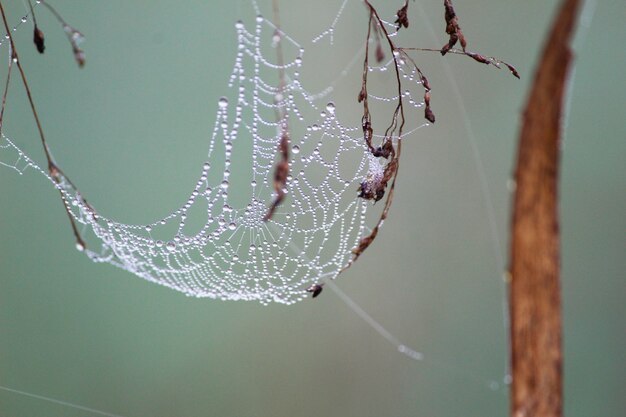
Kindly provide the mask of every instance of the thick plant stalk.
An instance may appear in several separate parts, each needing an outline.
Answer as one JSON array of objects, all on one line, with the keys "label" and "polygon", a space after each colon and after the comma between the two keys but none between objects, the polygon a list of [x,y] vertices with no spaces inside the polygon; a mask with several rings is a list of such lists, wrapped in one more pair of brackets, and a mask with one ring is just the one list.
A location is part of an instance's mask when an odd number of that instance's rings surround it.
[{"label": "thick plant stalk", "polygon": [[519,140],[518,156],[515,177],[517,187],[514,200],[512,232],[510,301],[512,382],[511,389],[511,417],[560,417],[562,413],[562,365],[560,287],[560,252],[558,210],[558,181],[563,97],[572,55],[569,45],[575,25],[579,4],[579,0],[563,0],[559,9],[543,51],[523,116],[523,124]]}]

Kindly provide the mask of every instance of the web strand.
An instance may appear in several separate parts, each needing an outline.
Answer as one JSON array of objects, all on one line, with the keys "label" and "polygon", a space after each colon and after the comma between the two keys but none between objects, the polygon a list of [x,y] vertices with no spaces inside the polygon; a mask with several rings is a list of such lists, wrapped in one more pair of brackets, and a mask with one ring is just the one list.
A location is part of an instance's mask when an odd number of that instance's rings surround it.
[{"label": "web strand", "polygon": [[[226,94],[217,104],[216,120],[201,173],[190,196],[179,208],[160,219],[146,224],[125,224],[109,218],[87,203],[84,197],[60,169],[53,175],[46,172],[8,137],[3,136],[1,163],[20,172],[34,170],[44,175],[60,193],[66,208],[89,243],[76,246],[94,262],[114,265],[147,280],[182,292],[190,296],[232,300],[255,300],[264,304],[273,302],[291,304],[307,297],[306,289],[323,277],[335,278],[350,261],[351,251],[372,228],[374,216],[367,214],[378,210],[369,202],[359,198],[357,189],[363,180],[381,169],[378,161],[367,152],[359,124],[344,123],[342,108],[336,105],[331,95],[310,95],[299,74],[307,64],[304,47],[272,22],[258,15],[251,31],[241,21],[234,25],[239,48]],[[369,100],[385,105],[401,98],[418,109],[420,84],[411,67],[402,65],[397,70],[411,88],[389,95],[373,94]],[[285,136],[287,125],[291,139],[288,143],[288,173],[284,183],[273,183],[276,150]],[[267,205],[283,193],[286,201],[278,206],[269,221],[277,230],[267,234]],[[231,182],[233,170],[248,170],[250,181],[246,184]],[[388,64],[369,68],[373,75],[385,74]],[[281,84],[275,85],[267,80],[275,77],[278,71]],[[205,212],[203,223],[190,214]],[[413,125],[407,131],[414,132],[421,126]],[[292,243],[301,251],[292,254]],[[253,236],[249,243],[243,236]]]},{"label": "web strand", "polygon": [[98,415],[108,417],[123,417],[125,416],[110,413],[100,410],[83,406],[76,404],[32,393],[11,388],[4,386],[0,386],[0,390],[32,398],[39,400],[48,402],[79,410],[85,411],[94,415]]}]

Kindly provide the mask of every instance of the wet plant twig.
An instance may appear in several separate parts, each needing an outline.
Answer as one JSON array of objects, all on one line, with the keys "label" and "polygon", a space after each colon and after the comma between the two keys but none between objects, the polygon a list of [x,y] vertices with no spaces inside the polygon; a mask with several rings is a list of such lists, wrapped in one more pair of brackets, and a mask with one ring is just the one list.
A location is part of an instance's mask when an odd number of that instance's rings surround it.
[{"label": "wet plant twig", "polygon": [[79,45],[84,39],[84,35],[79,31],[67,23],[63,18],[58,11],[47,2],[42,0],[41,3],[52,13],[62,26],[63,29],[66,34],[72,48],[74,58],[78,65],[82,68],[85,64],[86,60],[84,51],[82,49]]},{"label": "wet plant twig", "polygon": [[287,184],[287,179],[289,175],[289,161],[290,157],[289,146],[290,142],[289,137],[289,128],[285,112],[283,108],[285,99],[284,95],[286,84],[282,46],[282,38],[283,34],[281,29],[278,0],[273,0],[273,6],[275,29],[274,37],[277,39],[276,45],[279,70],[279,78],[278,97],[275,99],[276,103],[276,117],[280,127],[280,138],[278,148],[278,152],[280,159],[275,168],[273,186],[276,195],[265,216],[264,221],[269,221],[273,216],[277,208],[282,202],[286,196],[285,188]]},{"label": "wet plant twig", "polygon": [[[48,165],[48,171],[51,178],[59,185],[66,180],[77,192],[78,189],[56,164],[51,156],[49,148],[43,130],[42,126],[23,67],[19,58],[15,43],[6,16],[2,1],[0,1],[0,12],[2,16],[3,24],[10,43],[11,51],[11,64],[15,63],[19,71],[21,80],[27,95],[30,108],[36,123],[37,128],[40,139]],[[62,191],[59,190],[64,207],[69,219],[76,242],[77,247],[84,250],[86,245],[79,232],[77,226],[76,221]],[[4,112],[9,85],[9,77],[12,69],[10,65],[2,102],[2,110],[0,113],[0,128],[2,128]]]},{"label": "wet plant twig", "polygon": [[[506,66],[513,75],[519,78],[518,72],[512,65],[493,57],[487,57],[477,53],[466,51],[467,41],[458,23],[458,17],[450,0],[444,0],[444,17],[449,38],[448,43],[439,49],[398,47],[392,39],[376,9],[368,0],[363,1],[369,13],[361,89],[358,95],[358,102],[363,104],[362,128],[365,144],[373,157],[387,160],[382,175],[369,174],[359,187],[358,197],[377,202],[386,195],[384,207],[380,216],[370,234],[362,238],[352,251],[353,257],[341,271],[342,272],[349,268],[371,244],[375,239],[382,224],[387,217],[392,203],[399,168],[403,130],[405,119],[400,66],[409,63],[418,75],[424,91],[424,118],[431,123],[435,123],[435,116],[431,106],[431,88],[428,79],[408,52],[415,51],[440,52],[443,57],[448,53],[465,55],[479,62],[497,67]],[[384,133],[382,144],[376,148],[373,144],[374,130],[368,102],[367,79],[369,68],[369,45],[373,30],[376,37],[376,59],[380,62],[384,56],[380,42],[381,37],[387,42],[392,54],[398,92],[397,103],[389,124]],[[408,9],[409,1],[405,0],[403,5],[396,13],[396,31],[409,27]],[[462,50],[453,49],[457,42],[461,44]],[[395,147],[393,138],[398,138]],[[385,191],[390,182],[389,190]]]},{"label": "wet plant twig", "polygon": [[[521,77],[515,67],[508,63],[494,57],[481,55],[481,54],[469,51],[452,48],[446,51],[447,54],[463,55],[471,58],[478,62],[488,65],[491,65],[501,70],[501,65],[505,65],[512,75],[519,79]],[[430,48],[402,47],[397,49],[406,52],[410,51],[427,52],[440,52],[440,49]]]},{"label": "wet plant twig", "polygon": [[33,41],[36,47],[37,51],[41,54],[43,54],[45,50],[45,39],[43,31],[39,28],[37,22],[35,12],[31,0],[28,0],[28,3],[33,21],[34,26],[33,35]]}]

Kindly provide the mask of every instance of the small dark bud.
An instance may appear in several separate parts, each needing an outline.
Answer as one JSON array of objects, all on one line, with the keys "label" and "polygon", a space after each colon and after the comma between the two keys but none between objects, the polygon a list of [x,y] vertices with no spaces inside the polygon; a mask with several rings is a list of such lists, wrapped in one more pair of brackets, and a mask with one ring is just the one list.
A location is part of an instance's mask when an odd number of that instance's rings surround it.
[{"label": "small dark bud", "polygon": [[359,93],[358,98],[358,102],[361,103],[365,98],[367,93],[366,92],[364,86]]},{"label": "small dark bud", "polygon": [[312,293],[312,298],[316,298],[319,294],[320,295],[323,289],[323,284],[314,284],[312,285],[306,289],[307,292]]},{"label": "small dark bud", "polygon": [[407,10],[408,12],[408,2],[407,4],[397,11],[397,18],[395,21],[398,31],[402,27],[408,28],[409,24]]},{"label": "small dark bud", "polygon": [[504,62],[505,67],[506,65],[507,67],[512,74],[513,75],[517,78],[520,79],[520,76],[518,72],[512,65],[505,63]]},{"label": "small dark bud", "polygon": [[40,54],[43,54],[45,49],[44,38],[44,34],[36,25],[34,28],[34,35],[33,40],[37,50]]},{"label": "small dark bud", "polygon": [[85,54],[83,50],[76,46],[73,47],[73,52],[75,60],[80,68],[84,67],[86,61],[85,56]]},{"label": "small dark bud", "polygon": [[448,51],[453,48],[457,41],[458,41],[458,37],[456,33],[457,32],[454,32],[450,34],[450,35],[448,43],[442,47],[441,51],[440,51],[442,56],[445,56]]},{"label": "small dark bud", "polygon": [[428,105],[425,109],[425,118],[431,123],[435,123],[435,116],[429,106]]},{"label": "small dark bud", "polygon": [[384,189],[378,189],[376,192],[375,202],[376,202],[380,200],[384,197],[385,192]]},{"label": "small dark bud", "polygon": [[375,157],[382,157],[386,159],[390,156],[393,151],[393,147],[391,139],[387,138],[382,146],[380,146],[376,148],[372,151],[372,155]]},{"label": "small dark bud", "polygon": [[465,53],[469,56],[475,60],[475,61],[486,64],[490,64],[491,62],[490,60],[479,54],[475,53]]}]

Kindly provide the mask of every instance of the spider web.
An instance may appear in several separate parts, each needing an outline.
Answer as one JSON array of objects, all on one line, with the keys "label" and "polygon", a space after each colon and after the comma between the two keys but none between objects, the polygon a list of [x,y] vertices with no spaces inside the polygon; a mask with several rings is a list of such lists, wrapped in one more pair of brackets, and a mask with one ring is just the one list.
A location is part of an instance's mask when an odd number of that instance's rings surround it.
[{"label": "spider web", "polygon": [[[68,178],[61,175],[58,182],[11,139],[3,134],[0,144],[0,163],[20,173],[35,171],[46,177],[60,192],[64,203],[73,217],[84,227],[81,233],[88,243],[87,247],[77,245],[93,262],[113,264],[142,278],[193,296],[227,300],[256,300],[264,304],[272,302],[291,304],[306,297],[308,286],[335,278],[353,259],[352,251],[376,222],[381,207],[358,197],[357,187],[365,179],[382,177],[383,167],[377,158],[372,157],[364,142],[360,119],[342,120],[342,108],[335,104],[332,86],[319,93],[310,92],[301,81],[300,73],[308,64],[303,46],[259,14],[250,29],[240,21],[235,24],[238,51],[225,95],[218,101],[214,127],[206,157],[193,191],[180,207],[161,219],[144,224],[126,224],[106,217],[90,206]],[[290,144],[289,174],[285,188],[286,198],[269,222],[263,220],[274,197],[273,182],[278,146],[285,125],[289,128]],[[403,99],[410,108],[421,108],[422,89],[415,69],[401,62],[400,71],[403,81]],[[394,88],[370,92],[370,100],[391,113],[399,96],[386,94]],[[367,69],[374,75],[387,73],[393,63],[393,58]],[[274,82],[278,73],[284,74],[284,85]],[[285,59],[276,59],[279,42]],[[410,126],[403,138],[423,125]],[[319,41],[326,33],[312,41]]]}]

